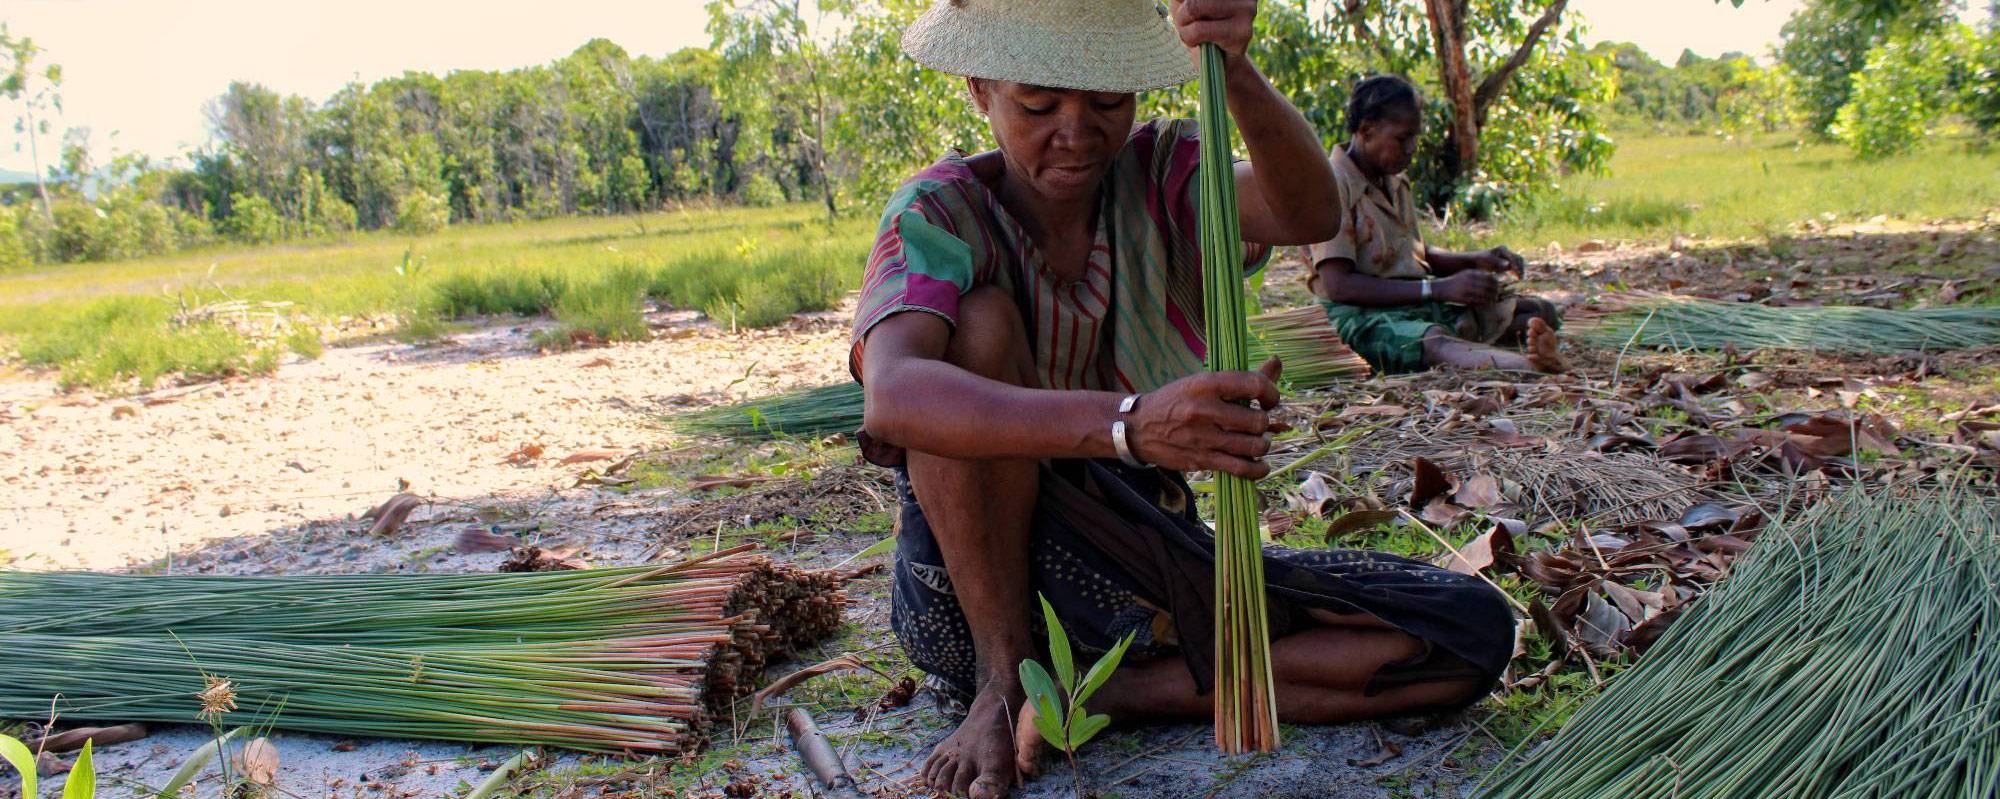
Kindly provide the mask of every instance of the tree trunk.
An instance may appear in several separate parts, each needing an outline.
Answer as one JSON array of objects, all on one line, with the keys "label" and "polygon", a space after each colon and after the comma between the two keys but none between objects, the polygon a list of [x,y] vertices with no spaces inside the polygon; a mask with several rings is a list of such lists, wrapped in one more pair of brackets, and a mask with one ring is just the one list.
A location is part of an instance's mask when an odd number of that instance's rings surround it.
[{"label": "tree trunk", "polygon": [[38,193],[46,223],[50,231],[54,230],[55,226],[49,194],[46,189],[44,171],[39,161],[37,138],[38,130],[33,111],[33,100],[24,104],[26,120],[25,132],[28,140]]},{"label": "tree trunk", "polygon": [[1425,0],[1438,58],[1441,85],[1452,108],[1451,126],[1447,134],[1444,158],[1444,175],[1454,184],[1463,176],[1476,170],[1478,162],[1478,115],[1474,101],[1474,91],[1466,55],[1462,21],[1459,17],[1459,7],[1451,0]]}]

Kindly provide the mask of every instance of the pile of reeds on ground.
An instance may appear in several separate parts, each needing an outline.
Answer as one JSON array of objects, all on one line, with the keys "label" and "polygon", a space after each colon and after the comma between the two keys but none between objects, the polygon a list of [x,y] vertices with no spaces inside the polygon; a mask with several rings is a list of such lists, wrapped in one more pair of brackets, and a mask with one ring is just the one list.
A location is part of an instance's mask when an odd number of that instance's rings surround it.
[{"label": "pile of reeds on ground", "polygon": [[0,717],[93,720],[185,722],[235,706],[230,721],[339,735],[401,737],[554,746],[590,751],[680,753],[699,747],[707,717],[750,689],[766,663],[837,630],[844,601],[835,576],[778,564],[740,548],[677,565],[537,573],[278,576],[124,576],[88,573],[0,572]]},{"label": "pile of reeds on ground", "polygon": [[1526,763],[1499,776],[1485,797],[1644,799],[1652,797],[1992,797],[2000,794],[2000,574],[2000,506],[1963,489],[1892,490],[1855,488],[1767,531],[1731,577],[1695,604],[1638,665],[1614,678],[1606,692],[1582,710]]},{"label": "pile of reeds on ground", "polygon": [[[852,381],[832,385],[796,390],[764,398],[680,414],[668,419],[671,428],[688,435],[712,435],[741,440],[760,440],[779,435],[806,437],[855,432],[863,425],[863,389]],[[1340,381],[1366,379],[1371,367],[1342,343],[1320,308],[1310,306],[1251,317],[1249,348],[1253,366],[1274,355],[1284,361],[1284,383],[1302,387],[1324,387]]]},{"label": "pile of reeds on ground", "polygon": [[2000,345],[2000,306],[1955,306],[1906,310],[1853,306],[1778,306],[1726,302],[1647,292],[1627,292],[1608,296],[1567,313],[1566,331],[1600,347],[1618,348],[1627,346],[1677,350],[1766,349],[1874,353],[1954,350]]}]

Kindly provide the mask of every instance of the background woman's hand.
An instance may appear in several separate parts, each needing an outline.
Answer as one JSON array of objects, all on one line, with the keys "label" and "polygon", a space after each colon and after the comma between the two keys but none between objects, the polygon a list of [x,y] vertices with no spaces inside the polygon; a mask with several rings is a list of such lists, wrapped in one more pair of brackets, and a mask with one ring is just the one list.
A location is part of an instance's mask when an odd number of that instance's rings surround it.
[{"label": "background woman's hand", "polygon": [[1505,246],[1499,246],[1478,255],[1478,265],[1481,270],[1497,274],[1513,273],[1525,277],[1526,262],[1524,258]]},{"label": "background woman's hand", "polygon": [[[1131,418],[1129,436],[1134,455],[1142,461],[1175,471],[1217,470],[1248,479],[1262,479],[1271,469],[1261,460],[1269,451],[1274,428],[1269,414],[1280,402],[1276,381],[1282,366],[1275,357],[1257,371],[1204,373],[1184,378],[1145,395]],[[1255,399],[1258,409],[1241,404]]]},{"label": "background woman's hand", "polygon": [[1209,43],[1217,44],[1228,56],[1240,56],[1245,53],[1253,34],[1253,26],[1258,4],[1257,0],[1175,0],[1172,13],[1173,22],[1183,43],[1190,48]]},{"label": "background woman's hand", "polygon": [[1467,270],[1434,282],[1434,293],[1437,298],[1451,304],[1473,306],[1490,304],[1498,300],[1500,289],[1499,279],[1492,274],[1484,271]]}]

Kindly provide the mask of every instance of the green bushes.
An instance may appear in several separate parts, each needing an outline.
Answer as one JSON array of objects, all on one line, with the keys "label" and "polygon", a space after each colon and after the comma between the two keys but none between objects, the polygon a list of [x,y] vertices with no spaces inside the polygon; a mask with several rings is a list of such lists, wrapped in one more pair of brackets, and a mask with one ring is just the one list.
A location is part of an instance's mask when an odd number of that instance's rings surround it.
[{"label": "green bushes", "polygon": [[1839,111],[1831,132],[1865,159],[1904,153],[1938,130],[1945,118],[1960,107],[1959,87],[1967,82],[1975,42],[1969,27],[1954,24],[1934,31],[1911,31],[1897,34],[1869,52],[1865,67],[1854,76],[1849,102]]},{"label": "green bushes", "polygon": [[444,196],[422,189],[413,189],[397,199],[394,228],[400,232],[415,235],[431,234],[444,229],[450,221],[450,205]]},{"label": "green bushes", "polygon": [[803,235],[770,248],[745,241],[732,248],[707,248],[680,254],[652,267],[628,262],[592,273],[557,266],[507,268],[447,273],[432,284],[420,318],[435,320],[498,314],[529,316],[552,314],[566,325],[604,341],[644,339],[645,329],[638,312],[645,298],[669,307],[697,309],[723,326],[762,327],[782,323],[796,313],[831,309],[845,292],[857,287],[866,255],[864,238]]}]

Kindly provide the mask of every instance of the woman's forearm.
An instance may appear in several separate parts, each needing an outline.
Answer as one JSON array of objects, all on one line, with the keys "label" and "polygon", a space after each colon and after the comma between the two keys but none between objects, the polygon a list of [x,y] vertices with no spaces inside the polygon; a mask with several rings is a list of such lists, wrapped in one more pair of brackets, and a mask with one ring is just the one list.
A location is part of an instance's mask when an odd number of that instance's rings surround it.
[{"label": "woman's forearm", "polygon": [[1250,164],[1238,166],[1239,187],[1246,188],[1245,171],[1255,189],[1257,202],[1242,202],[1247,239],[1258,221],[1252,214],[1268,219],[1277,229],[1264,238],[1283,238],[1270,244],[1305,244],[1329,239],[1339,233],[1339,196],[1334,172],[1314,129],[1292,103],[1272,86],[1247,56],[1230,57],[1226,69],[1228,108],[1248,150]]},{"label": "woman's forearm", "polygon": [[1322,267],[1318,270],[1329,300],[1342,304],[1366,307],[1400,307],[1416,305],[1425,301],[1420,280],[1388,279]]},{"label": "woman's forearm", "polygon": [[1116,456],[1110,433],[1122,395],[1104,392],[1029,389],[982,377],[945,361],[903,356],[870,371],[867,376],[865,427],[873,437],[898,446],[942,457],[966,460],[1069,458],[1103,458]]},{"label": "woman's forearm", "polygon": [[1477,268],[1476,255],[1442,250],[1426,245],[1426,260],[1430,266],[1433,274],[1439,277],[1447,277],[1462,271]]}]

